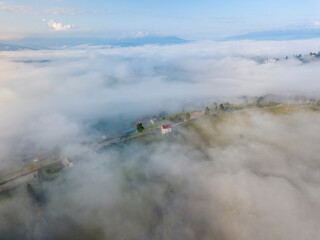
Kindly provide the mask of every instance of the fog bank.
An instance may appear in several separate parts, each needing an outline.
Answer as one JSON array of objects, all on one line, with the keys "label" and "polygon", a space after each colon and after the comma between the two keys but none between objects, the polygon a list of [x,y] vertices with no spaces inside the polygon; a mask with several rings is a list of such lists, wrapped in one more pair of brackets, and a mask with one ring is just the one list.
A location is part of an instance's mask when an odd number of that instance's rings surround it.
[{"label": "fog bank", "polygon": [[[182,131],[177,136],[148,144],[138,141],[108,149],[93,155],[80,142],[94,141],[103,134],[92,126],[102,120],[110,120],[121,129],[121,124],[136,120],[144,115],[152,115],[164,110],[168,112],[180,112],[185,105],[203,101],[224,101],[245,96],[253,97],[268,94],[284,96],[304,95],[319,98],[320,61],[303,62],[293,57],[283,61],[284,56],[301,53],[318,52],[320,48],[317,40],[283,42],[200,42],[169,46],[152,46],[117,48],[105,46],[69,48],[51,51],[31,51],[1,52],[0,61],[0,165],[0,174],[21,165],[21,155],[60,148],[62,155],[75,159],[75,167],[64,172],[56,179],[42,184],[46,199],[44,204],[34,203],[23,187],[16,189],[0,202],[0,239],[224,239],[228,240],[301,239],[318,239],[320,219],[318,212],[320,206],[319,177],[319,114],[303,112],[285,116],[275,116],[259,113],[230,118],[216,125],[205,121]],[[266,59],[280,57],[281,61],[263,63],[256,58]]]},{"label": "fog bank", "polygon": [[[320,205],[319,178],[318,143],[320,139],[317,133],[320,115],[315,113],[309,114],[303,113],[285,116],[276,116],[255,113],[250,115],[231,117],[216,125],[203,121],[197,126],[197,130],[184,130],[173,142],[169,139],[156,143],[144,144],[136,142],[116,148],[112,148],[93,156],[86,156],[86,160],[78,162],[74,168],[67,171],[56,180],[45,183],[44,187],[47,200],[45,205],[34,204],[24,193],[25,189],[16,190],[16,198],[1,201],[1,237],[11,236],[18,237],[24,234],[32,239],[175,239],[234,239],[245,240],[256,239],[317,239],[320,235],[319,229],[320,219],[318,212]],[[205,134],[199,129],[206,129]]]}]

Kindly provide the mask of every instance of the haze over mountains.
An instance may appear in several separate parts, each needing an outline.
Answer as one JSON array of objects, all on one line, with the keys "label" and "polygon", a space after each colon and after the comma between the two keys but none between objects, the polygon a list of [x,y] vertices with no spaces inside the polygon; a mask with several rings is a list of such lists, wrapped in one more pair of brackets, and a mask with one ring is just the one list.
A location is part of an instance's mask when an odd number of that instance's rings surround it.
[{"label": "haze over mountains", "polygon": [[320,29],[318,28],[313,28],[311,29],[285,29],[255,32],[252,32],[240,35],[232,36],[222,39],[225,40],[256,40],[260,41],[271,40],[277,41],[292,40],[307,39],[320,38]]},{"label": "haze over mountains", "polygon": [[86,45],[92,46],[101,45],[112,46],[117,47],[140,46],[153,44],[158,45],[166,45],[186,43],[190,41],[188,41],[174,36],[143,36],[145,37],[127,38],[121,38],[109,39],[94,37],[53,37],[49,38],[45,37],[31,38],[13,39],[9,40],[2,40],[0,46],[0,51],[14,51],[26,49],[51,49],[71,47]]},{"label": "haze over mountains", "polygon": [[[191,39],[187,40],[176,36],[164,36],[150,35],[138,37],[124,38],[116,38],[88,37],[83,37],[75,35],[76,36],[62,37],[64,36],[38,37],[18,38],[7,40],[0,40],[0,51],[14,51],[30,49],[30,50],[51,49],[64,48],[88,45],[89,46],[101,46],[124,47],[150,45],[163,45],[182,44],[195,41]],[[277,41],[298,40],[320,38],[320,29],[316,28],[312,28],[308,29],[291,29],[275,30],[256,32],[252,32],[240,35],[236,35],[224,38],[217,38],[213,36],[210,40],[221,41],[236,41],[243,40],[266,41],[272,40],[273,41]]]},{"label": "haze over mountains", "polygon": [[15,51],[24,50],[33,49],[28,47],[17,45],[3,43],[0,43],[0,51]]}]

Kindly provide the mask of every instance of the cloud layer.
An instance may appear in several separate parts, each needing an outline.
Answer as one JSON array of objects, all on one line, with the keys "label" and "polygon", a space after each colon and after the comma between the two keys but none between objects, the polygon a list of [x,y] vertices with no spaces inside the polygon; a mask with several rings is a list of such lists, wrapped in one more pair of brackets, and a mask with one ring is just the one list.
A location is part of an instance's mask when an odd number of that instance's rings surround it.
[{"label": "cloud layer", "polygon": [[[318,80],[320,73],[319,62],[315,61],[305,64],[293,58],[273,63],[261,64],[255,60],[256,55],[268,58],[290,56],[294,53],[318,52],[318,41],[266,42],[256,42],[244,41],[226,43],[206,42],[167,46],[151,46],[120,48],[96,47],[87,47],[50,51],[33,51],[3,52],[1,59],[1,82],[0,101],[1,129],[9,129],[0,135],[2,144],[10,146],[12,141],[21,136],[27,136],[28,141],[40,143],[35,136],[41,135],[43,141],[48,134],[47,140],[52,144],[68,139],[76,133],[80,134],[87,125],[100,119],[114,118],[120,115],[135,119],[144,114],[156,114],[160,111],[181,111],[183,106],[193,108],[197,103],[235,99],[244,95],[251,96],[259,96],[265,94],[293,95],[300,94],[319,96],[320,84]],[[62,132],[60,140],[58,135],[51,139],[51,134]],[[57,122],[47,129],[45,125]],[[7,148],[3,146],[3,159]],[[73,126],[63,129],[63,124]]]},{"label": "cloud layer", "polygon": [[54,181],[43,184],[48,201],[42,206],[32,203],[23,187],[15,190],[14,198],[2,200],[0,210],[0,238],[13,239],[24,235],[31,239],[61,239],[65,238],[86,239],[220,239],[260,240],[265,239],[319,239],[319,162],[318,114],[299,114],[284,117],[256,114],[229,119],[216,125],[206,122],[182,132],[175,141],[146,145],[139,142],[111,149],[96,155],[85,154],[87,150],[79,142],[97,139],[101,134],[92,127],[104,119],[117,124],[109,127],[110,132],[116,125],[120,129],[146,114],[152,115],[164,110],[168,112],[182,111],[182,106],[191,109],[215,101],[235,100],[242,96],[260,96],[264,94],[276,94],[288,96],[299,94],[319,97],[320,62],[303,63],[295,58],[266,64],[260,64],[256,57],[267,58],[290,56],[295,53],[319,52],[319,41],[267,42],[201,42],[180,45],[113,48],[106,46],[82,47],[48,51],[30,51],[2,52],[0,59],[0,130],[1,174],[5,170],[19,166],[22,154],[50,150],[59,146],[63,155],[74,158],[77,166]]},{"label": "cloud layer", "polygon": [[23,14],[30,13],[34,13],[35,11],[31,7],[23,5],[8,5],[3,2],[0,2],[0,12],[16,13]]},{"label": "cloud layer", "polygon": [[277,117],[266,114],[255,114],[230,117],[215,125],[208,121],[200,122],[196,129],[189,129],[181,133],[182,138],[145,145],[138,142],[111,149],[96,155],[84,155],[79,151],[77,155],[76,166],[56,180],[43,185],[47,200],[44,205],[33,204],[22,188],[15,191],[15,198],[2,201],[0,209],[0,236],[10,237],[28,236],[32,239],[111,239],[176,239],[180,237],[184,239],[228,239],[248,240],[277,239],[316,239],[320,236],[319,227],[320,219],[317,213],[320,207],[319,178],[318,144],[319,114],[299,114]]}]

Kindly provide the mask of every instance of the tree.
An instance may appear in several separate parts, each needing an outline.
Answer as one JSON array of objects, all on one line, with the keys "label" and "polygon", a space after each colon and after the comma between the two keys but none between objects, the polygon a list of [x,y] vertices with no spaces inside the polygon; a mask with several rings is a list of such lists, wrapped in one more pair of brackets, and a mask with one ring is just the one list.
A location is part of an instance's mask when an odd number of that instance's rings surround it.
[{"label": "tree", "polygon": [[264,97],[260,97],[257,99],[257,103],[260,103],[264,101]]},{"label": "tree", "polygon": [[141,133],[144,129],[144,128],[141,122],[139,121],[136,126],[138,132]]},{"label": "tree", "polygon": [[27,184],[27,192],[31,194],[35,193],[34,192],[33,187],[32,188],[31,184]]},{"label": "tree", "polygon": [[317,106],[320,106],[320,98],[316,103]]},{"label": "tree", "polygon": [[219,110],[224,110],[224,105],[221,103],[219,106]]},{"label": "tree", "polygon": [[208,115],[206,116],[210,115],[210,110],[208,106],[205,108],[205,115]]},{"label": "tree", "polygon": [[260,107],[260,105],[261,107],[264,100],[264,97],[259,97],[257,100],[257,104],[256,105]]},{"label": "tree", "polygon": [[158,116],[160,117],[158,118],[166,118],[164,117],[168,114],[164,111],[161,111]]},{"label": "tree", "polygon": [[188,111],[185,115],[186,120],[190,120],[190,116],[191,117],[189,112]]}]

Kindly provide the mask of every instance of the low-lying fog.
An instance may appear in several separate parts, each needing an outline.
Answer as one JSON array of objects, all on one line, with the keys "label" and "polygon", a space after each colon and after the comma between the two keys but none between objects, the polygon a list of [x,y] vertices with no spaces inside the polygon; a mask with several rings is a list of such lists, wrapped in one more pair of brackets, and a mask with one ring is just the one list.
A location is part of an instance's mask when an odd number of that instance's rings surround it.
[{"label": "low-lying fog", "polygon": [[[242,240],[277,239],[318,239],[320,219],[320,175],[319,148],[320,114],[304,113],[285,116],[276,116],[255,113],[248,116],[232,118],[216,125],[203,122],[197,128],[197,132],[190,129],[184,132],[174,141],[150,144],[132,143],[89,157],[73,168],[66,171],[57,179],[45,184],[46,202],[43,206],[34,204],[23,189],[17,190],[13,198],[1,202],[0,215],[1,237],[10,239],[26,236],[30,239],[232,239]],[[221,145],[220,140],[216,135],[222,137],[225,144]]]},{"label": "low-lying fog", "polygon": [[[289,239],[319,239],[320,207],[319,140],[319,126],[320,116],[316,113],[302,113],[285,116],[273,116],[255,113],[249,116],[233,119],[214,127],[208,123],[201,125],[202,131],[187,129],[175,141],[146,144],[135,142],[94,155],[84,155],[85,159],[56,179],[45,184],[46,204],[40,205],[31,202],[24,188],[17,189],[10,199],[2,199],[0,207],[0,239],[226,239],[230,240]],[[27,151],[51,150],[58,145],[66,156],[80,156],[84,150],[79,143],[99,134],[91,127],[102,119],[135,119],[145,114],[153,115],[161,111],[180,111],[185,102],[213,99],[221,100],[236,99],[242,96],[260,96],[264,94],[319,96],[320,60],[304,63],[291,56],[298,53],[306,54],[320,51],[319,41],[315,40],[284,42],[206,42],[167,46],[152,46],[121,48],[95,47],[82,46],[78,48],[46,51],[32,51],[2,52],[0,56],[0,165],[0,174],[19,165],[17,158]],[[288,60],[262,64],[256,61],[258,56],[264,59],[289,56]],[[216,142],[218,132],[228,140],[222,146]],[[202,141],[201,132],[206,132],[206,141]]]}]

